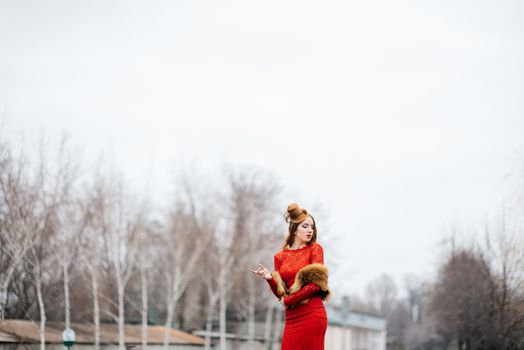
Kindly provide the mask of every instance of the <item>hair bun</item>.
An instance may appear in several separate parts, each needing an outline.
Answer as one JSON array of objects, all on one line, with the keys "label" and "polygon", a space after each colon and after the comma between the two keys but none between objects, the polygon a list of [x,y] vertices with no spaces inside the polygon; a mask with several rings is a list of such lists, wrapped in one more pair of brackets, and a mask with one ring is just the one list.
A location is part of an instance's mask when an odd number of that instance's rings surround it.
[{"label": "hair bun", "polygon": [[300,208],[298,204],[296,203],[292,203],[287,206],[287,211],[284,215],[285,219],[287,223],[298,223],[302,222],[307,218],[308,214],[306,209]]}]

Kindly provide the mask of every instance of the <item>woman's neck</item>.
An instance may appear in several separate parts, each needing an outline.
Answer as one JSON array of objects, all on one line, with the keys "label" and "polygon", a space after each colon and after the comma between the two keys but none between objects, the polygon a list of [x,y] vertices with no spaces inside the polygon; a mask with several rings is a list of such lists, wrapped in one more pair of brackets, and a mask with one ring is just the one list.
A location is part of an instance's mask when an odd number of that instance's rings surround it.
[{"label": "woman's neck", "polygon": [[302,248],[306,246],[308,244],[305,242],[296,242],[296,241],[291,245],[290,249],[294,250]]}]

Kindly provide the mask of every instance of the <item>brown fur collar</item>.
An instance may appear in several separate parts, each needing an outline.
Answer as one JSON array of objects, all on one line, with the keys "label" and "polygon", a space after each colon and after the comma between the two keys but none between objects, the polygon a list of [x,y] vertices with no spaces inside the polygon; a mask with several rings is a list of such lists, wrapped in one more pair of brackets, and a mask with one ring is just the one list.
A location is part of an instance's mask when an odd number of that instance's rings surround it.
[{"label": "brown fur collar", "polygon": [[[274,271],[271,273],[277,285],[277,292],[280,296],[287,297],[299,291],[303,287],[309,283],[313,283],[320,287],[318,294],[323,300],[327,300],[331,294],[331,292],[328,286],[328,269],[322,264],[317,263],[313,264],[307,265],[296,274],[294,284],[288,289],[285,283],[278,272]],[[307,302],[308,299],[304,299],[303,303]]]}]

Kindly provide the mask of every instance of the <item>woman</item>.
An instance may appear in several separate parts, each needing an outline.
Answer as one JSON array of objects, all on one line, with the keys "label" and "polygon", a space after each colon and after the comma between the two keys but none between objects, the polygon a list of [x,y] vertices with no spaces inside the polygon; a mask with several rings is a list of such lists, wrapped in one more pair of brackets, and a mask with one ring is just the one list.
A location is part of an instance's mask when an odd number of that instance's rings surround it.
[{"label": "woman", "polygon": [[285,324],[282,341],[282,350],[324,350],[324,338],[327,326],[327,317],[323,302],[330,294],[327,282],[328,273],[323,260],[323,248],[316,242],[317,236],[317,230],[314,219],[305,209],[301,209],[295,202],[288,206],[285,216],[286,220],[289,224],[288,234],[281,250],[274,255],[274,270],[271,274],[266,267],[260,264],[257,269],[251,271],[267,280],[274,294],[285,307]]}]

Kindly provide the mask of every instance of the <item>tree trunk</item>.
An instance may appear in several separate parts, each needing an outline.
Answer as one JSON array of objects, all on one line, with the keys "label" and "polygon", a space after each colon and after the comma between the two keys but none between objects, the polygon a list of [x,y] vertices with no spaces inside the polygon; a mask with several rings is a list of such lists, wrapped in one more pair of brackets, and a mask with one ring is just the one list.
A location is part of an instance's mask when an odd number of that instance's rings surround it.
[{"label": "tree trunk", "polygon": [[95,329],[94,336],[95,340],[94,349],[99,350],[100,348],[100,312],[98,296],[98,282],[97,277],[93,271],[92,274],[92,282],[93,304],[93,314]]},{"label": "tree trunk", "polygon": [[36,269],[36,289],[39,309],[40,315],[40,326],[39,330],[40,342],[40,350],[45,350],[45,331],[46,317],[45,308],[42,295],[41,284],[40,269],[38,266]]},{"label": "tree trunk", "polygon": [[4,320],[5,318],[5,312],[7,305],[7,288],[4,288],[3,285],[0,289],[0,320]]},{"label": "tree trunk", "polygon": [[277,335],[274,339],[273,346],[273,350],[276,350],[280,349],[280,345],[282,337],[282,330],[283,332],[282,325],[282,319],[283,315],[281,310],[277,310],[276,315],[275,330],[274,334]]},{"label": "tree trunk", "polygon": [[63,276],[64,286],[65,318],[65,328],[70,328],[70,305],[69,284],[69,277],[68,268],[67,264],[63,263]]},{"label": "tree trunk", "polygon": [[248,301],[248,346],[251,348],[255,348],[255,343],[254,345],[255,337],[255,298],[252,292],[253,292],[251,287],[250,293]]},{"label": "tree trunk", "polygon": [[148,291],[147,278],[145,269],[142,265],[140,269],[141,275],[141,279],[142,301],[142,350],[148,350]]},{"label": "tree trunk", "polygon": [[[0,320],[4,320],[6,316],[6,312],[8,297],[8,290],[10,282],[14,273],[15,273],[15,269],[17,265],[20,261],[28,248],[24,248],[19,252],[18,252],[10,266],[7,267],[3,272],[3,278],[0,282]],[[23,247],[27,247],[29,246],[26,242]]]},{"label": "tree trunk", "polygon": [[124,317],[125,313],[124,310],[124,284],[120,275],[120,271],[117,271],[117,281],[118,303],[118,318],[119,350],[125,350],[125,344],[124,323]]},{"label": "tree trunk", "polygon": [[215,303],[214,301],[210,301],[210,305],[208,307],[207,317],[206,324],[205,345],[205,350],[210,350],[211,340],[212,324],[212,320],[214,312]]},{"label": "tree trunk", "polygon": [[172,300],[168,300],[167,311],[165,326],[164,338],[163,345],[164,350],[168,350],[169,348],[170,339],[172,322],[174,313],[174,303],[172,299],[170,298]]},{"label": "tree trunk", "polygon": [[[169,345],[170,341],[171,329],[173,321],[175,314],[175,308],[182,294],[183,290],[185,290],[185,286],[184,282],[177,278],[173,282],[171,292],[172,293],[168,293],[167,308],[167,313],[165,326],[164,341],[163,345],[165,350],[168,350]],[[176,275],[180,276],[180,272]]]},{"label": "tree trunk", "polygon": [[274,308],[271,300],[268,304],[265,321],[264,334],[265,348],[269,350],[271,350],[271,330],[273,314],[273,312]]},{"label": "tree trunk", "polygon": [[226,350],[226,306],[227,308],[226,301],[226,288],[225,284],[226,282],[224,278],[219,278],[220,308],[219,312],[220,334],[220,345],[219,350]]}]

